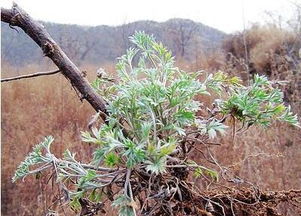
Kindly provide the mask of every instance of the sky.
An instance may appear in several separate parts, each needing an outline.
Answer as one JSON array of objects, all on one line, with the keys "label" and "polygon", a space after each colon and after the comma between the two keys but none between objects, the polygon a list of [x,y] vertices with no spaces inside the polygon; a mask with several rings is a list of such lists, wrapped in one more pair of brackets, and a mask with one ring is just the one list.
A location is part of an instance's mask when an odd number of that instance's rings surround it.
[{"label": "sky", "polygon": [[[293,14],[293,6],[292,2],[300,2],[301,0],[180,0],[88,0],[15,0],[15,2],[29,13],[34,18],[38,20],[69,24],[75,24],[91,26],[102,25],[119,25],[140,20],[152,20],[162,22],[172,18],[187,18],[221,30],[227,33],[231,33],[242,30],[247,27],[252,23],[262,23],[269,19],[265,12],[268,11],[281,16],[285,19],[289,19]],[[0,7],[10,8],[12,4],[12,0],[0,0]]]}]

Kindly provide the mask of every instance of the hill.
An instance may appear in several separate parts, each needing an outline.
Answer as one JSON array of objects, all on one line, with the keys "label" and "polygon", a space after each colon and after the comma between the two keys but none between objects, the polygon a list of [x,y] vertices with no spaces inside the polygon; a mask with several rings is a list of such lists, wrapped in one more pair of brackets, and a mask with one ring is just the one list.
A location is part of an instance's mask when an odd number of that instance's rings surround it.
[{"label": "hill", "polygon": [[[94,27],[74,25],[49,23],[43,23],[44,26],[72,60],[79,65],[83,62],[93,64],[100,64],[114,61],[118,56],[122,55],[129,46],[128,37],[136,31],[144,31],[155,36],[158,40],[164,42],[177,58],[184,58],[187,60],[194,60],[196,53],[209,52],[220,45],[226,34],[218,30],[200,23],[184,19],[171,19],[162,23],[151,21],[139,21],[118,26],[107,26],[103,25]],[[2,61],[17,66],[21,67],[25,65],[45,61],[40,50],[25,33],[20,30],[17,31],[10,29],[9,25],[1,23],[2,49]]]}]

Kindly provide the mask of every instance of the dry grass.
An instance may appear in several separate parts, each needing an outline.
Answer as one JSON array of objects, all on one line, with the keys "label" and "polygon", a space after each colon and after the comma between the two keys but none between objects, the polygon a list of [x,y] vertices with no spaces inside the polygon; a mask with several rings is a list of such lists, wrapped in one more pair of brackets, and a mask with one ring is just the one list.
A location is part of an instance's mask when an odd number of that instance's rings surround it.
[{"label": "dry grass", "polygon": [[[278,76],[276,75],[282,72],[293,68],[300,58],[298,53],[301,45],[300,35],[293,32],[283,30],[273,25],[269,25],[261,26],[255,25],[244,33],[238,33],[227,39],[224,43],[223,47],[226,53],[230,53],[237,58],[246,59],[248,62],[251,69],[256,71],[256,73],[266,74],[270,76]],[[245,38],[245,44],[244,41],[244,36]],[[247,59],[246,56],[246,51],[247,53]]]}]

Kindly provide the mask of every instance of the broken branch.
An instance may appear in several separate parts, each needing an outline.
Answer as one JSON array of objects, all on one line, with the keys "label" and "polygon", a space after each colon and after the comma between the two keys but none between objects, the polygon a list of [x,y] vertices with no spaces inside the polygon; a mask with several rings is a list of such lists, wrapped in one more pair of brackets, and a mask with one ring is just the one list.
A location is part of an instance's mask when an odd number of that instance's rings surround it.
[{"label": "broken branch", "polygon": [[55,71],[39,72],[38,72],[30,74],[24,75],[13,77],[1,79],[1,82],[7,82],[17,80],[31,78],[40,76],[51,75],[55,74],[60,72],[60,70],[53,70]]}]

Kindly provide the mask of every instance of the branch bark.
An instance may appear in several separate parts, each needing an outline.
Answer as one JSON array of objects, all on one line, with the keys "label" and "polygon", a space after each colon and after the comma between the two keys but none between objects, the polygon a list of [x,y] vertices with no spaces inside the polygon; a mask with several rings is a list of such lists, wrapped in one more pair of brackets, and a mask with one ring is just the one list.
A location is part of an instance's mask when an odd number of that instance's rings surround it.
[{"label": "branch bark", "polygon": [[39,72],[38,72],[30,74],[18,76],[14,77],[6,78],[1,79],[1,82],[5,82],[17,80],[22,79],[31,78],[40,76],[51,75],[56,74],[62,71],[58,70],[53,70],[55,71]]},{"label": "branch bark", "polygon": [[[18,5],[14,3],[12,9],[7,9],[1,8],[1,21],[8,23],[11,27],[15,26],[19,27],[40,46],[45,56],[49,57],[59,69],[66,78],[70,81],[72,86],[81,94],[81,98],[87,100],[93,108],[97,111],[101,111],[102,113],[107,114],[106,106],[106,102],[96,93],[87,80],[81,75],[81,71],[79,69],[67,56],[63,51],[57,44],[46,30],[41,24],[34,20],[22,9]],[[105,115],[101,116],[105,121]]]}]

